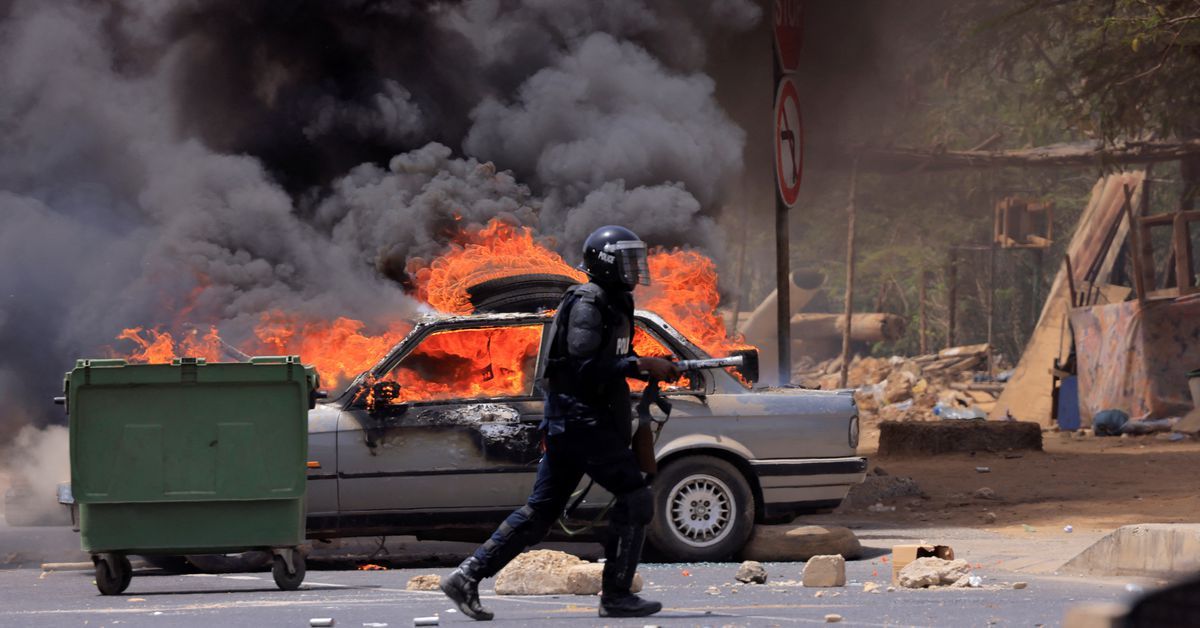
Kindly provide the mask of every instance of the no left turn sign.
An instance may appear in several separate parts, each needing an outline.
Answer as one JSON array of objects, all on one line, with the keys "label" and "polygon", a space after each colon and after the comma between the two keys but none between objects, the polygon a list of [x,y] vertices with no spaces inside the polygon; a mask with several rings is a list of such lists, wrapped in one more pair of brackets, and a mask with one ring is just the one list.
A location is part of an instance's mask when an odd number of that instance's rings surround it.
[{"label": "no left turn sign", "polygon": [[780,196],[786,206],[794,207],[798,199],[802,175],[803,157],[803,132],[798,89],[793,77],[786,76],[780,81],[775,100],[775,116],[774,131],[776,177]]}]

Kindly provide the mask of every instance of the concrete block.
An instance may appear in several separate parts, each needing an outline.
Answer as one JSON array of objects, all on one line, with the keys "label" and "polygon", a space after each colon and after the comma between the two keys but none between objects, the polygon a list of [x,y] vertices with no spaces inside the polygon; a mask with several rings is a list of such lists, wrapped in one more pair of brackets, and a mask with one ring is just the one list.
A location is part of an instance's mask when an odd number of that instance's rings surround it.
[{"label": "concrete block", "polygon": [[819,555],[811,557],[806,563],[802,575],[803,587],[835,587],[846,586],[845,559],[840,555]]}]

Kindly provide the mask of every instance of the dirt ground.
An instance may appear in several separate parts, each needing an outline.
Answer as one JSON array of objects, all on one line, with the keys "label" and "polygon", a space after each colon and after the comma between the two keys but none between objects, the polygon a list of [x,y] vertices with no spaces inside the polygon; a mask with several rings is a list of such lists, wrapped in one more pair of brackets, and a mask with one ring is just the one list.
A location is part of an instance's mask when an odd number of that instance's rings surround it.
[{"label": "dirt ground", "polygon": [[[869,458],[871,471],[881,467],[889,476],[912,477],[925,495],[883,499],[884,508],[894,506],[895,511],[857,508],[853,511],[882,523],[972,526],[1014,536],[1066,535],[1065,526],[1072,526],[1072,532],[1105,531],[1127,524],[1157,522],[1200,522],[1200,440],[1169,442],[1152,436],[1102,437],[1072,433],[1043,432],[1043,452],[1029,451],[998,453],[984,452],[918,457],[878,457],[878,426],[865,426],[860,452]],[[976,494],[983,488],[991,489],[992,499]],[[988,467],[987,473],[977,472],[976,467]]]}]

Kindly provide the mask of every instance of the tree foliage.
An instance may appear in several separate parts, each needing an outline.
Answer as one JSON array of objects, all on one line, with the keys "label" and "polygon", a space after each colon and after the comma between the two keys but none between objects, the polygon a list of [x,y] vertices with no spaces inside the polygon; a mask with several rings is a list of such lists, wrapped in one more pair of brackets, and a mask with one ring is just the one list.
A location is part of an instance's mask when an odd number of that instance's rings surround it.
[{"label": "tree foliage", "polygon": [[1157,137],[1193,137],[1200,133],[1200,0],[1112,0],[1101,2],[1083,0],[1027,1],[1018,4],[1010,1],[990,2],[983,16],[977,3],[959,3],[946,14],[947,22],[971,26],[949,30],[944,51],[953,53],[956,76],[980,76],[995,90],[1013,84],[1023,85],[1035,97],[1030,103],[1043,115],[1087,136],[1102,139]]}]

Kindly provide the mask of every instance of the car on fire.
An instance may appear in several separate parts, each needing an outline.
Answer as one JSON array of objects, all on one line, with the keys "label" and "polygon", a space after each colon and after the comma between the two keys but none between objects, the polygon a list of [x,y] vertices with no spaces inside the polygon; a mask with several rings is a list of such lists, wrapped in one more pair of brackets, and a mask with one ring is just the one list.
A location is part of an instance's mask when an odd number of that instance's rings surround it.
[{"label": "car on fire", "polygon": [[[424,539],[480,541],[529,495],[541,453],[542,394],[533,376],[546,351],[550,317],[543,313],[489,313],[426,316],[370,370],[359,375],[347,388],[309,411],[308,528],[310,538],[411,534]],[[756,523],[787,522],[802,513],[836,507],[865,474],[867,460],[856,455],[859,428],[855,404],[849,392],[752,387],[728,370],[688,371],[676,386],[662,390],[675,408],[655,444],[659,473],[653,484],[656,512],[647,537],[662,558],[688,561],[726,559],[742,549]],[[638,310],[634,345],[641,354],[697,359],[710,357],[659,315]],[[571,515],[573,522],[591,523],[612,498],[594,486]]]},{"label": "car on fire", "polygon": [[[307,526],[310,539],[412,534],[422,539],[480,541],[528,497],[541,454],[542,395],[534,376],[546,350],[551,317],[544,313],[489,313],[426,316],[370,369],[362,373],[335,396],[315,403],[308,416]],[[692,561],[725,559],[739,552],[756,524],[787,522],[802,513],[835,508],[865,475],[867,460],[856,455],[860,425],[851,391],[817,391],[794,388],[756,388],[729,369],[687,371],[677,384],[662,391],[674,407],[654,446],[659,472],[653,484],[656,514],[646,533],[659,558]],[[661,317],[642,309],[635,313],[635,351],[689,361],[711,357]],[[613,497],[595,486],[581,496],[558,534],[590,533]],[[251,552],[244,556],[188,556],[192,566],[208,571],[260,569],[270,554]],[[59,502],[72,505],[69,484],[60,486]],[[555,299],[549,294],[535,294],[533,299]]]}]

